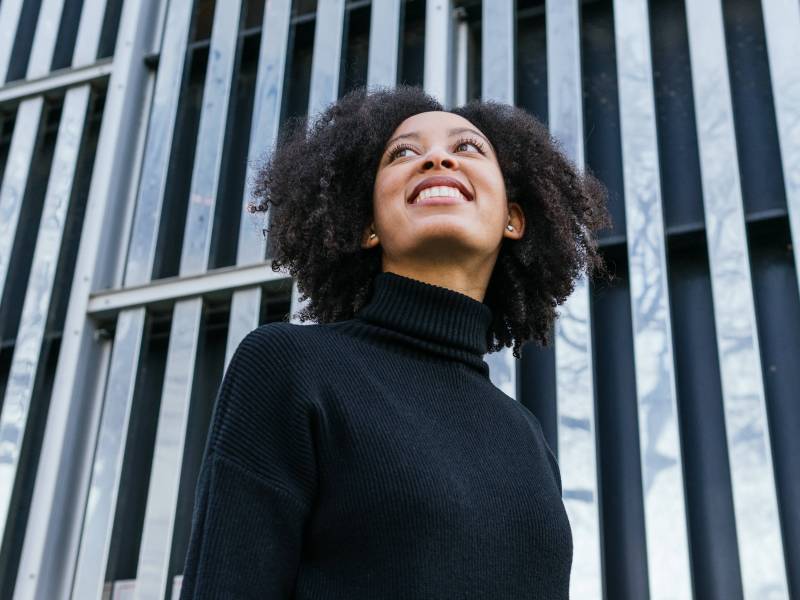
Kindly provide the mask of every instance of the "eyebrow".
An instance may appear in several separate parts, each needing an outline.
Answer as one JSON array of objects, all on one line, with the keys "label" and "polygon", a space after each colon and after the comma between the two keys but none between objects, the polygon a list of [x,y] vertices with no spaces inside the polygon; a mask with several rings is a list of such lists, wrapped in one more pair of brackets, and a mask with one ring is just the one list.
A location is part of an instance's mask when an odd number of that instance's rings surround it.
[{"label": "eyebrow", "polygon": [[[453,136],[462,133],[470,132],[480,137],[486,141],[494,153],[494,148],[489,140],[481,133],[471,128],[462,127],[460,128],[448,129],[448,136]],[[398,140],[408,138],[419,139],[420,137],[419,132],[410,132],[408,133],[399,135],[389,140],[386,145],[387,149],[394,142]]]}]

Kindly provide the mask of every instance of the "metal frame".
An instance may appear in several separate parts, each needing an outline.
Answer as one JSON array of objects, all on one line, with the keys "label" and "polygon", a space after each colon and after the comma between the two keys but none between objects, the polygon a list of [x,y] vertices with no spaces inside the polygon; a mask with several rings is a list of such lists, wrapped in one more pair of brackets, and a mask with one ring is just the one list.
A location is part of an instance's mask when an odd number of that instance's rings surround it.
[{"label": "metal frame", "polygon": [[[151,280],[179,100],[184,85],[193,2],[125,0],[113,59],[95,60],[106,1],[85,0],[71,67],[52,72],[53,54],[64,9],[64,0],[42,0],[25,79],[0,87],[0,105],[17,113],[0,191],[0,292],[4,290],[47,96],[64,96],[63,111],[0,421],[5,454],[0,459],[0,533],[4,532],[29,414],[43,370],[44,319],[55,296],[54,279],[92,88],[106,87],[106,99],[79,247],[13,598],[101,597],[104,580],[148,310],[174,308],[166,373],[139,564],[136,598],[179,593],[180,576],[169,582],[170,550],[204,300],[232,295],[225,365],[246,333],[257,326],[265,289],[292,285],[292,313],[299,307],[296,283],[270,270],[256,216],[242,213],[235,267],[206,271],[230,98],[241,37],[238,12],[217,6],[194,166],[179,277]],[[788,598],[787,568],[777,503],[736,150],[720,3],[690,2],[686,6],[716,331],[743,589],[746,598]],[[615,25],[635,359],[650,595],[691,597],[692,591],[676,400],[647,7],[643,0],[615,0]],[[576,542],[570,595],[601,598],[603,584],[592,342],[588,284],[581,278],[556,321],[556,405],[563,495]],[[800,50],[800,8],[789,0],[763,0],[762,5],[796,271],[800,270],[800,202],[798,124],[800,73],[793,60]],[[584,166],[579,0],[546,3],[550,129],[579,167]],[[290,0],[266,2],[248,154],[251,165],[269,153],[277,138],[292,22]],[[450,0],[427,0],[424,87],[447,107],[466,101],[468,31]],[[308,110],[312,118],[338,97],[348,6],[344,0],[320,0],[316,14],[301,17],[327,23],[316,29]],[[483,37],[509,40],[508,44],[484,44],[482,98],[514,103],[515,1],[486,2],[482,4]],[[389,0],[373,5],[367,85],[393,85],[397,82],[404,0]],[[495,384],[516,399],[513,356],[508,351],[487,357]],[[23,0],[1,0],[0,31],[16,32],[23,16]],[[0,38],[0,83],[6,79],[16,35]],[[666,468],[656,465],[654,456],[669,458]],[[253,194],[249,176],[242,204]]]}]

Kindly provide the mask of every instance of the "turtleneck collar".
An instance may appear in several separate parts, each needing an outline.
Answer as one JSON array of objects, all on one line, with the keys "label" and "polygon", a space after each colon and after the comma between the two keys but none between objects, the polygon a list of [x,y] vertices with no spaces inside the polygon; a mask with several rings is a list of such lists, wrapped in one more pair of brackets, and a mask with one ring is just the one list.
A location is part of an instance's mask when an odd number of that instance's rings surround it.
[{"label": "turtleneck collar", "polygon": [[486,373],[489,366],[481,359],[487,350],[487,334],[492,318],[491,309],[485,304],[463,293],[387,271],[379,273],[374,279],[372,295],[367,302],[354,316],[363,321],[402,333],[421,342],[423,346],[443,355],[464,360]]}]

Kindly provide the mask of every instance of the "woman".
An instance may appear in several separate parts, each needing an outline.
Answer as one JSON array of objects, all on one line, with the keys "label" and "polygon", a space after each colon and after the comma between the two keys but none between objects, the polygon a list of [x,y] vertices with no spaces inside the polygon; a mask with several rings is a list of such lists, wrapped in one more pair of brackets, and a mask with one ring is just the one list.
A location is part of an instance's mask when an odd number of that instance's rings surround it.
[{"label": "woman", "polygon": [[492,385],[484,353],[511,346],[517,358],[522,342],[533,338],[547,345],[556,307],[568,297],[580,272],[604,272],[592,233],[609,224],[603,186],[589,174],[578,173],[540,123],[520,109],[494,102],[474,102],[449,112],[417,87],[356,91],[334,103],[308,128],[302,119],[293,123],[259,173],[254,210],[271,211],[272,270],[287,268],[308,304],[299,317],[317,324],[270,323],[250,333],[238,348],[221,384],[197,489],[190,546],[186,561],[181,598],[358,599],[567,598],[573,547],[557,464],[534,414]]}]

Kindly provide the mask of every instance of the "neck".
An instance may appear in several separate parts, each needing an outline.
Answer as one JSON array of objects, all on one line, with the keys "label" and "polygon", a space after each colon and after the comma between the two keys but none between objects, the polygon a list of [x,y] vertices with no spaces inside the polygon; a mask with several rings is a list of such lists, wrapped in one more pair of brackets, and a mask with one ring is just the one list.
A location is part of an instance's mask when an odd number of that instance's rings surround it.
[{"label": "neck", "polygon": [[385,259],[382,267],[383,272],[389,272],[422,282],[448,289],[470,297],[478,302],[483,302],[491,273],[491,265],[488,270],[484,269],[465,269],[463,263],[457,267],[450,264],[444,265],[440,264],[422,265],[417,263],[412,267],[393,263]]}]

